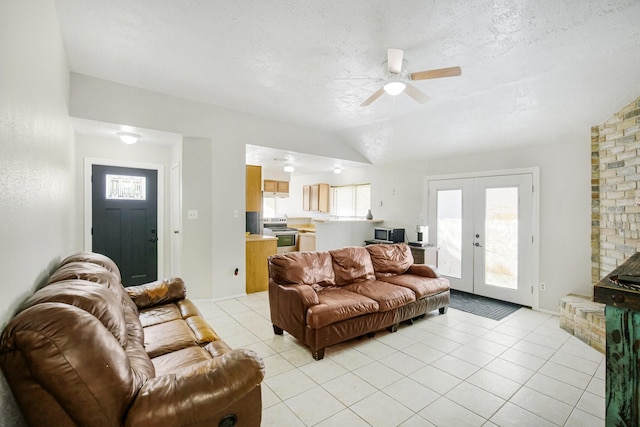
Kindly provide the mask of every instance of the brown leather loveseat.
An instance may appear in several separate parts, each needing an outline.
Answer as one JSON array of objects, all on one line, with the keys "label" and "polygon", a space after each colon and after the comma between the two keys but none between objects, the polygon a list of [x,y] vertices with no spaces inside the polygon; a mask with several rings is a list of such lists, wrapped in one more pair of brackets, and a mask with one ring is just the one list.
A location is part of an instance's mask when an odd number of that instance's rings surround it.
[{"label": "brown leather loveseat", "polygon": [[275,334],[281,334],[286,331],[310,347],[315,360],[323,359],[325,347],[389,327],[394,333],[401,322],[412,320],[436,309],[442,314],[446,312],[450,300],[449,281],[439,275],[433,266],[414,264],[410,248],[405,244],[387,244],[362,247],[348,247],[325,252],[290,252],[269,257],[269,297],[271,318]]},{"label": "brown leather loveseat", "polygon": [[5,328],[0,341],[0,366],[28,424],[36,426],[224,426],[260,426],[262,408],[260,384],[264,376],[264,363],[253,351],[233,350],[224,343],[202,317],[194,304],[186,298],[186,287],[180,278],[125,288],[120,283],[120,273],[113,261],[102,255],[85,252],[66,258],[50,277],[47,284],[32,295]]}]

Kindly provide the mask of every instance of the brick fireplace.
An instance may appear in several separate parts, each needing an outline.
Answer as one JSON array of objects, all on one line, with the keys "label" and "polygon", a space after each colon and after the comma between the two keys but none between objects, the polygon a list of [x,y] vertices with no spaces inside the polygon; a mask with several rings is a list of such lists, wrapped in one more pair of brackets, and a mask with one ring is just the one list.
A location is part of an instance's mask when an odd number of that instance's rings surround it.
[{"label": "brick fireplace", "polygon": [[592,232],[591,236],[592,254],[592,282],[596,283],[640,249],[640,98],[637,98],[603,123],[591,128],[592,176]]}]

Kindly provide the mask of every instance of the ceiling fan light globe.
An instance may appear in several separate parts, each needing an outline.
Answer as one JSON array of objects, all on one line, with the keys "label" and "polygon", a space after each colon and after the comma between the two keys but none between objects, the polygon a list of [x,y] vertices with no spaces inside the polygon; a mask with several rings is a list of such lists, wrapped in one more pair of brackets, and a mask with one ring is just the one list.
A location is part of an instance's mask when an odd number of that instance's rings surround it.
[{"label": "ceiling fan light globe", "polygon": [[406,83],[399,81],[390,81],[385,84],[384,87],[385,92],[392,96],[394,96],[398,95],[404,91],[406,87]]}]

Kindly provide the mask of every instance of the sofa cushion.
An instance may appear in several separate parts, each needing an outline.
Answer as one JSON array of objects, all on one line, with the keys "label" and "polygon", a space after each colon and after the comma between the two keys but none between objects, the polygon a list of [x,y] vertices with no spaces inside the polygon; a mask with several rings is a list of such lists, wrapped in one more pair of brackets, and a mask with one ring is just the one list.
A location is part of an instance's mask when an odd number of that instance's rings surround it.
[{"label": "sofa cushion", "polygon": [[60,262],[59,267],[63,266],[69,263],[75,262],[86,263],[90,263],[102,266],[116,275],[118,282],[121,282],[121,275],[119,269],[113,260],[106,256],[102,254],[91,252],[85,252],[87,251],[74,254],[66,258]]},{"label": "sofa cushion", "polygon": [[327,252],[291,252],[270,256],[269,263],[270,277],[276,282],[280,284],[304,284],[308,285],[319,284],[323,286],[330,286],[335,284],[335,278],[332,263],[331,255]]},{"label": "sofa cushion", "polygon": [[75,306],[87,312],[100,321],[105,328],[116,338],[122,347],[126,346],[128,337],[123,307],[115,294],[101,285],[88,281],[75,279],[61,281],[45,286],[32,295],[23,305],[21,310],[35,305],[47,303],[61,303]]},{"label": "sofa cushion", "polygon": [[380,312],[392,310],[415,301],[416,297],[413,291],[408,288],[381,281],[373,280],[369,280],[352,283],[344,286],[343,289],[362,295],[374,300],[378,303]]},{"label": "sofa cushion", "polygon": [[186,287],[182,278],[173,278],[164,280],[152,282],[141,285],[127,287],[126,290],[129,296],[136,305],[140,309],[182,300],[186,298]]},{"label": "sofa cushion", "polygon": [[400,244],[375,244],[366,246],[371,258],[375,272],[376,278],[405,273],[413,263],[413,256],[408,245],[402,243]]},{"label": "sofa cushion", "polygon": [[180,319],[151,326],[144,328],[145,348],[151,358],[189,347],[197,345],[196,338],[186,322]]},{"label": "sofa cushion", "polygon": [[341,286],[357,281],[371,280],[375,279],[375,275],[373,265],[368,250],[364,247],[347,247],[329,251],[331,256],[333,265],[333,270],[335,274],[335,284]]},{"label": "sofa cushion", "polygon": [[115,273],[100,264],[76,261],[68,261],[72,258],[67,258],[67,262],[57,269],[48,279],[47,285],[65,280],[80,279],[96,283],[101,285],[115,293],[122,302],[123,306],[131,305],[135,307],[122,285],[119,278],[119,273]]},{"label": "sofa cushion", "polygon": [[181,312],[176,304],[165,304],[163,305],[147,308],[139,310],[139,318],[143,327],[146,327],[163,323],[175,320],[182,319]]},{"label": "sofa cushion", "polygon": [[156,374],[159,376],[169,374],[173,374],[182,369],[191,367],[195,364],[212,359],[211,353],[199,346],[192,346],[186,348],[155,357],[151,360],[154,366]]},{"label": "sofa cushion", "polygon": [[309,307],[306,316],[307,325],[315,329],[318,329],[337,322],[370,313],[378,312],[379,306],[376,301],[359,294],[351,292],[339,287],[327,287],[318,290],[318,298],[320,303]]},{"label": "sofa cushion", "polygon": [[408,288],[414,292],[417,299],[419,299],[449,290],[449,281],[444,278],[431,278],[410,274],[402,274],[393,276],[385,277],[378,279],[381,281]]}]

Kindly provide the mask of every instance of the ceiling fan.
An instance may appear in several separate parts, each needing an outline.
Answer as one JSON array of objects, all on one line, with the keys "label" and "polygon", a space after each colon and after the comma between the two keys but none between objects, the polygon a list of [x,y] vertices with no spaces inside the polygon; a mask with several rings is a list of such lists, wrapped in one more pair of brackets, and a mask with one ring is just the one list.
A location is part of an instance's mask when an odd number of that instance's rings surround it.
[{"label": "ceiling fan", "polygon": [[387,71],[387,78],[382,87],[361,103],[361,106],[368,106],[386,92],[393,96],[398,95],[403,92],[421,104],[428,101],[429,97],[410,83],[412,81],[449,77],[460,76],[462,72],[461,68],[457,66],[453,67],[429,70],[411,73],[408,73],[403,67],[404,57],[404,51],[399,49],[388,48]]}]

